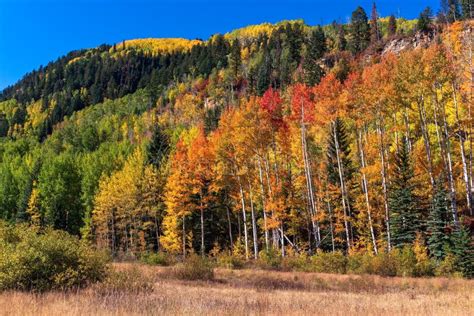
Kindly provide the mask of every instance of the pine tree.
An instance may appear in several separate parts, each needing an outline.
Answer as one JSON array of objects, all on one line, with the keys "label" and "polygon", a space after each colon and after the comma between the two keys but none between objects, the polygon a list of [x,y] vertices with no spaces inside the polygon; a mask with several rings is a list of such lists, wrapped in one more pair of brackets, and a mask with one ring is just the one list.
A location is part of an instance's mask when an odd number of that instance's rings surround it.
[{"label": "pine tree", "polygon": [[324,71],[320,65],[319,66],[318,60],[323,57],[327,49],[326,42],[326,38],[323,30],[319,25],[311,34],[306,50],[304,58],[304,62],[303,66],[305,74],[305,83],[312,86],[318,83],[324,75]]},{"label": "pine tree", "polygon": [[152,137],[146,147],[146,158],[148,163],[153,165],[157,168],[159,168],[163,161],[167,157],[169,150],[169,139],[167,135],[163,132],[162,127],[156,126],[153,131]]},{"label": "pine tree", "polygon": [[395,17],[392,13],[392,15],[390,15],[388,25],[388,36],[394,36],[397,32],[397,22]]},{"label": "pine tree", "polygon": [[461,226],[454,231],[451,236],[452,246],[452,251],[455,257],[455,266],[456,270],[462,273],[464,277],[469,278],[474,278],[474,246],[472,238],[467,227]]},{"label": "pine tree", "polygon": [[336,46],[339,51],[345,51],[347,48],[347,41],[345,37],[346,33],[344,29],[343,25],[338,24],[337,27],[337,37]]},{"label": "pine tree", "polygon": [[461,0],[462,15],[463,19],[470,19],[474,18],[474,1],[472,0]]},{"label": "pine tree", "polygon": [[239,39],[235,39],[232,43],[230,51],[229,62],[229,66],[233,77],[234,81],[238,76],[242,62],[241,57],[241,47]]},{"label": "pine tree", "polygon": [[420,212],[417,198],[414,193],[415,187],[415,177],[408,147],[408,141],[404,138],[400,147],[395,156],[395,168],[389,194],[390,223],[392,236],[392,244],[399,247],[404,245],[413,243],[416,237],[416,233],[420,228]]},{"label": "pine tree", "polygon": [[370,42],[370,28],[368,22],[368,18],[366,13],[363,8],[359,6],[352,14],[351,19],[350,30],[350,34],[349,49],[353,54],[357,54],[361,52],[367,48]]},{"label": "pine tree", "polygon": [[418,19],[417,26],[418,31],[423,32],[428,32],[431,30],[432,12],[430,8],[428,7],[421,12]]},{"label": "pine tree", "polygon": [[432,201],[432,205],[428,221],[428,231],[429,235],[428,240],[428,246],[431,256],[438,260],[442,260],[445,256],[446,247],[449,240],[447,234],[446,236],[447,221],[449,210],[448,196],[440,176],[440,178],[437,182],[436,190]]},{"label": "pine tree", "polygon": [[371,43],[374,43],[378,42],[381,38],[380,30],[378,24],[378,15],[376,5],[374,1],[371,14],[370,28],[371,38]]}]

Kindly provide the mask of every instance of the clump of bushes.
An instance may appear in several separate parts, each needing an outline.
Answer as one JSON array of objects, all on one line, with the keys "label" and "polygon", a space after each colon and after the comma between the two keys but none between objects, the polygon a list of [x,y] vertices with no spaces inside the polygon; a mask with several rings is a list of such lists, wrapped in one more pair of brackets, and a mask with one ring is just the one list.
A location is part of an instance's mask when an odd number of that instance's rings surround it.
[{"label": "clump of bushes", "polygon": [[84,286],[104,279],[108,270],[108,258],[105,254],[98,252],[75,237],[65,232],[49,229],[41,232],[36,229],[23,225],[15,226],[0,222],[0,290],[10,290],[8,289],[42,291],[56,289],[64,289]]},{"label": "clump of bushes", "polygon": [[269,248],[268,250],[263,250],[259,252],[259,258],[257,262],[257,264],[260,268],[265,269],[277,269],[281,267],[282,262],[282,258],[278,251],[273,248]]},{"label": "clump of bushes", "polygon": [[216,257],[216,260],[217,266],[230,269],[240,269],[244,267],[245,263],[245,261],[243,257],[238,255],[230,254],[231,253],[221,252],[223,253],[219,253]]},{"label": "clump of bushes", "polygon": [[342,273],[340,274],[346,273],[347,261],[347,257],[341,252],[327,252],[329,253],[320,252],[310,258],[310,262],[309,271],[315,272],[332,273]]},{"label": "clump of bushes", "polygon": [[109,295],[126,293],[129,294],[134,294],[147,293],[153,291],[153,281],[145,274],[138,270],[139,269],[134,268],[129,270],[123,271],[111,271],[103,281],[95,285],[95,292],[105,296]]},{"label": "clump of bushes", "polygon": [[214,279],[214,269],[212,264],[210,260],[199,256],[194,254],[192,254],[182,262],[178,264],[172,268],[172,275],[177,278],[183,280],[210,280]]},{"label": "clump of bushes", "polygon": [[173,260],[167,253],[161,252],[150,252],[143,254],[140,258],[140,259],[143,263],[151,265],[166,266],[173,264]]}]

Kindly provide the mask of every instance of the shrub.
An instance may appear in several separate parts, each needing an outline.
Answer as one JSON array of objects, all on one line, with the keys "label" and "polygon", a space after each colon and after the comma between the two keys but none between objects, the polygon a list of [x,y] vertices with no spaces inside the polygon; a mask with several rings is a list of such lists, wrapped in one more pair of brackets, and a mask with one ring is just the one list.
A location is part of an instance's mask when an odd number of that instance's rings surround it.
[{"label": "shrub", "polygon": [[457,272],[456,269],[456,257],[452,253],[448,253],[442,261],[438,263],[438,264],[435,269],[435,275],[438,276],[450,277],[457,276],[461,276],[461,273]]},{"label": "shrub", "polygon": [[212,280],[214,277],[214,272],[213,267],[211,263],[207,258],[203,258],[197,255],[191,254],[187,259],[173,267],[172,272],[173,276],[179,279],[186,280]]},{"label": "shrub", "polygon": [[280,254],[277,250],[273,248],[269,248],[268,250],[263,250],[259,252],[259,258],[257,262],[257,264],[260,268],[265,269],[276,269],[280,268],[282,262],[282,258]]},{"label": "shrub", "polygon": [[243,267],[245,263],[244,259],[240,256],[226,253],[221,253],[216,257],[217,261],[217,265],[220,267],[231,269],[238,269],[243,268]]},{"label": "shrub", "polygon": [[143,263],[151,265],[166,266],[172,264],[172,258],[167,254],[163,252],[158,252],[154,253],[152,252],[151,252],[143,254],[140,258],[140,259]]},{"label": "shrub", "polygon": [[414,276],[417,262],[417,259],[413,250],[410,245],[406,245],[400,250],[397,249],[392,252],[392,255],[396,261],[397,275],[405,277]]},{"label": "shrub", "polygon": [[107,270],[107,256],[94,250],[66,232],[49,229],[41,233],[36,229],[22,225],[18,226],[11,226],[0,222],[0,290],[14,289],[21,290],[34,290],[41,291],[53,289],[63,289],[82,286],[102,280],[106,276]]},{"label": "shrub", "polygon": [[103,282],[96,284],[94,288],[96,292],[102,295],[110,295],[122,293],[137,294],[149,292],[153,290],[153,284],[152,280],[143,273],[142,273],[136,268],[130,270],[124,271],[111,271],[107,276]]},{"label": "shrub", "polygon": [[282,261],[281,265],[283,270],[302,271],[308,271],[310,270],[308,256],[304,253],[302,254],[296,254],[293,256],[288,256],[282,259]]},{"label": "shrub", "polygon": [[326,252],[321,252],[309,258],[311,262],[310,266],[310,270],[315,272],[334,273],[339,273],[341,274],[346,273],[347,267],[347,259],[342,252],[332,252],[324,253]]}]

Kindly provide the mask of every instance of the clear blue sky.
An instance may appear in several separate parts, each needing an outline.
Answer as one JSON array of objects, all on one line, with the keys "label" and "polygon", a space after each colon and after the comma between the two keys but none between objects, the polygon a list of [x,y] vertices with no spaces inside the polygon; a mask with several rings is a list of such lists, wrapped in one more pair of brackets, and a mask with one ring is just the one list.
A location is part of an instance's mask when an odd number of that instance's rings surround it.
[{"label": "clear blue sky", "polygon": [[[346,21],[357,5],[363,6],[369,14],[373,0],[244,0],[237,1],[229,0],[51,0],[0,0],[0,89],[14,83],[26,73],[72,50],[93,47],[103,43],[111,44],[126,39],[150,37],[165,37],[206,38],[215,33],[224,33],[233,29],[252,24],[302,18],[310,25],[329,23],[334,20]],[[383,16],[393,13],[408,18],[415,18],[423,8],[428,5],[436,12],[439,6],[439,0],[376,0],[379,13]]]}]

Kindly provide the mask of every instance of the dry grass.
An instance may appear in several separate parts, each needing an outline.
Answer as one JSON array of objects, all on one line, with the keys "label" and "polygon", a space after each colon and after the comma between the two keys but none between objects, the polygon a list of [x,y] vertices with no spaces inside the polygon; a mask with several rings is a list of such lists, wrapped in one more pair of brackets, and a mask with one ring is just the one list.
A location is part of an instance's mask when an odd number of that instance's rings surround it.
[{"label": "dry grass", "polygon": [[385,278],[373,276],[339,275],[287,272],[274,272],[254,270],[236,270],[216,269],[214,281],[182,281],[169,276],[170,268],[125,264],[118,264],[116,269],[121,276],[130,275],[129,279],[115,282],[153,283],[152,287],[146,287],[139,291],[128,291],[114,283],[98,285],[77,292],[36,294],[13,292],[0,294],[0,315],[154,315],[159,314],[174,315],[178,314],[201,315],[245,315],[266,314],[303,315],[315,313],[325,315],[474,315],[474,281],[438,278],[428,279],[394,278]]}]

